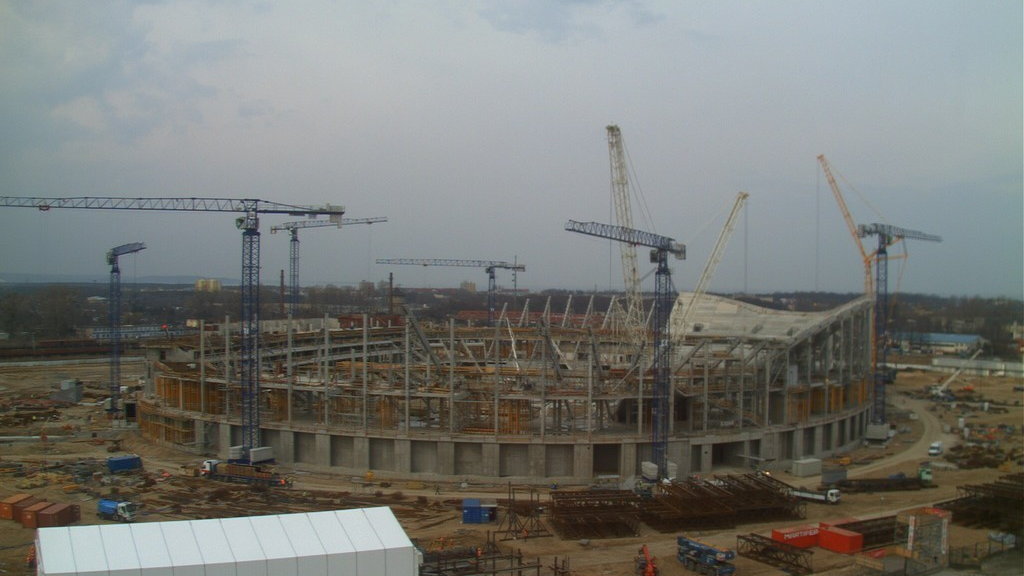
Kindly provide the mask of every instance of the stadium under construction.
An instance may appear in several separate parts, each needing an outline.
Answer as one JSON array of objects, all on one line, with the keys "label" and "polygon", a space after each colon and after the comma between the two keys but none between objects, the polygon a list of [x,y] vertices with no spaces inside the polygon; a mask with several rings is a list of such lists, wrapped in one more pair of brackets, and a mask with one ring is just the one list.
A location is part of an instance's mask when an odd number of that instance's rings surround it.
[{"label": "stadium under construction", "polygon": [[[259,362],[259,436],[280,464],[313,471],[439,481],[505,481],[530,484],[616,482],[639,476],[643,463],[652,459],[655,391],[650,367],[650,333],[639,339],[621,326],[613,309],[596,310],[591,299],[585,313],[554,313],[549,305],[532,312],[528,301],[518,312],[504,311],[491,326],[453,319],[440,323],[418,320],[413,314],[261,322]],[[664,446],[670,475],[679,477],[756,464],[778,466],[803,458],[827,456],[861,443],[869,426],[873,299],[863,296],[826,312],[778,311],[718,296],[680,294],[671,319],[687,318],[684,335],[673,342]],[[224,322],[195,335],[148,346],[150,374],[137,398],[137,422],[147,439],[198,453],[225,457],[242,441],[242,391],[237,375],[238,327]]]}]

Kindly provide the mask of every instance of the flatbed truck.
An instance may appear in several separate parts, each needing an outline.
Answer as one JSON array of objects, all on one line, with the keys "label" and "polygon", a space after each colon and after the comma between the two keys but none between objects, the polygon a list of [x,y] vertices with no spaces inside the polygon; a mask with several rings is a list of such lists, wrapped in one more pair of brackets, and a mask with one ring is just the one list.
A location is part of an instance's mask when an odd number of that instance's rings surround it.
[{"label": "flatbed truck", "polygon": [[224,481],[276,487],[292,487],[291,477],[281,475],[263,466],[240,463],[225,462],[218,460],[205,460],[200,470],[200,475],[205,478]]}]

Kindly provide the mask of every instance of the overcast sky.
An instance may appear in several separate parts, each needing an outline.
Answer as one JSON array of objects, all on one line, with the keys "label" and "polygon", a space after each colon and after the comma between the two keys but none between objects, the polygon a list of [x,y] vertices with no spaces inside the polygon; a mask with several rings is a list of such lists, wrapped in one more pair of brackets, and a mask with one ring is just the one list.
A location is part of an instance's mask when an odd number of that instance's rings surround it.
[{"label": "overcast sky", "polygon": [[[251,197],[293,204],[342,204],[351,218],[386,216],[386,224],[300,231],[302,284],[349,284],[394,276],[398,285],[452,287],[467,279],[487,287],[484,270],[377,265],[377,258],[515,259],[527,267],[517,278],[523,288],[622,288],[617,244],[563,230],[566,220],[613,222],[606,124],[619,124],[634,172],[633,225],[687,243],[688,260],[672,264],[676,289],[693,289],[739,190],[751,195],[709,288],[713,291],[859,291],[864,284],[860,255],[816,159],[827,156],[856,223],[886,223],[943,236],[943,243],[907,241],[908,258],[890,263],[890,290],[945,295],[1023,297],[1024,223],[1022,3],[1018,1],[685,1],[189,2],[0,2],[0,196]],[[148,250],[121,260],[124,278],[159,275],[240,278],[242,241],[231,214],[178,213],[0,208],[0,277],[9,273],[106,275],[105,252],[120,243],[145,242]],[[262,220],[262,281],[273,285],[288,264],[288,235],[268,232],[289,217],[266,215]],[[511,273],[498,270],[498,284],[511,286]],[[640,251],[641,275],[653,269]]]}]

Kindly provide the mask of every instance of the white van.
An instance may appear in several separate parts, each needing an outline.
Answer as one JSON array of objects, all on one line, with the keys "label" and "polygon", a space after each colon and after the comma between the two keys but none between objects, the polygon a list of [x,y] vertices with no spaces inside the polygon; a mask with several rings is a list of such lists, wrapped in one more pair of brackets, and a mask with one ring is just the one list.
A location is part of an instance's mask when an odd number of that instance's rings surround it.
[{"label": "white van", "polygon": [[943,453],[942,442],[937,441],[930,444],[928,451],[928,456],[938,456]]}]

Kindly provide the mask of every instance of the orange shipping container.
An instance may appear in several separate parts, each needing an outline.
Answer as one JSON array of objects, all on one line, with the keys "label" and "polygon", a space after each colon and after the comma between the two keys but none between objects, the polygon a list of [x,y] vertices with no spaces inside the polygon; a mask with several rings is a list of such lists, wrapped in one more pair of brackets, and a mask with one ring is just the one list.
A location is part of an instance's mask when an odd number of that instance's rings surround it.
[{"label": "orange shipping container", "polygon": [[0,502],[0,519],[5,519],[10,520],[14,518],[13,509],[14,505],[33,498],[35,497],[30,494],[17,494],[9,497]]},{"label": "orange shipping container", "polygon": [[31,497],[17,502],[12,505],[12,512],[11,519],[16,522],[21,522],[22,513],[24,509],[40,501],[38,497],[32,496]]},{"label": "orange shipping container", "polygon": [[66,526],[76,521],[80,520],[80,506],[66,503],[56,503],[37,513],[37,527],[49,527]]},{"label": "orange shipping container", "polygon": [[37,520],[37,513],[53,505],[53,502],[41,501],[33,504],[22,510],[21,517],[22,526],[28,528],[34,528],[38,527]]}]

